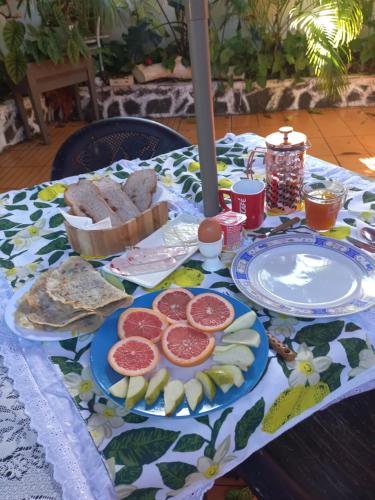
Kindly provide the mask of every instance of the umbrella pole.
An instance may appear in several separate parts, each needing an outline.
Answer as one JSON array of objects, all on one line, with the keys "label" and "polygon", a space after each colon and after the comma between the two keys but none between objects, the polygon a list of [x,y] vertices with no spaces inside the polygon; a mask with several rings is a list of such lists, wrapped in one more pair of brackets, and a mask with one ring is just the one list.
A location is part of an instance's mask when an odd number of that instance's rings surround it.
[{"label": "umbrella pole", "polygon": [[201,167],[200,171],[201,175],[203,200],[204,214],[209,217],[216,215],[219,211],[217,192],[218,188],[217,179],[215,139],[214,118],[211,84],[211,73],[208,31],[208,0],[185,0],[186,16],[189,37],[190,55],[192,68],[195,108],[198,137],[199,160]]}]

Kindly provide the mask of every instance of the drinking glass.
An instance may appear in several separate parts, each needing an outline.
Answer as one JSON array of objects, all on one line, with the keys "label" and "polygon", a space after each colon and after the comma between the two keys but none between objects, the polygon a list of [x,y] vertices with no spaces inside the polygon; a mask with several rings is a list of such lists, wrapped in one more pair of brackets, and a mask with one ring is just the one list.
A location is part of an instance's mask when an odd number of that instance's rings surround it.
[{"label": "drinking glass", "polygon": [[345,202],[347,191],[346,187],[342,184],[336,181],[323,181],[318,184],[311,183],[307,183],[303,185],[302,191],[305,203],[306,223],[311,229],[319,231],[328,231],[334,227],[337,219],[338,212]]}]

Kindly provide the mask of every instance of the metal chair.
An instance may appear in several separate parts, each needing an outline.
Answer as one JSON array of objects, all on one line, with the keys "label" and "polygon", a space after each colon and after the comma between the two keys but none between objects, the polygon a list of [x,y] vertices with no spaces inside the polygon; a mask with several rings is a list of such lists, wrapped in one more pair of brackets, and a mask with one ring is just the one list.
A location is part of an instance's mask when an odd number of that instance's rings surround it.
[{"label": "metal chair", "polygon": [[129,160],[139,158],[144,160],[181,148],[191,146],[190,142],[184,137],[172,129],[166,126],[148,119],[129,117],[116,117],[95,122],[77,131],[66,140],[57,152],[52,167],[51,180],[57,180],[66,177],[94,171],[108,166],[118,160],[124,159]]}]

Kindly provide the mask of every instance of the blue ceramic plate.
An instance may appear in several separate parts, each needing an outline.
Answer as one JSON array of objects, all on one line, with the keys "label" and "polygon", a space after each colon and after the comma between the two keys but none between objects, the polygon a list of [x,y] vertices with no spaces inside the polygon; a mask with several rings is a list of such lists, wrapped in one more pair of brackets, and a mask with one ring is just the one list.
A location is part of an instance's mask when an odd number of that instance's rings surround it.
[{"label": "blue ceramic plate", "polygon": [[298,233],[277,235],[255,242],[238,253],[232,263],[231,274],[236,285],[243,294],[259,305],[282,314],[301,317],[314,318],[336,317],[356,313],[369,308],[375,304],[375,261],[363,251],[346,242],[324,237],[315,233]]},{"label": "blue ceramic plate", "polygon": [[[237,400],[248,393],[259,381],[266,367],[269,347],[267,337],[263,326],[258,318],[252,328],[258,331],[261,337],[261,342],[259,348],[251,348],[255,357],[254,363],[244,374],[245,381],[242,386],[238,388],[234,386],[225,394],[217,388],[215,399],[211,402],[205,397],[193,413],[189,408],[186,400],[181,403],[173,417],[168,418],[195,417],[204,415],[232,404]],[[123,377],[114,371],[107,362],[107,354],[112,345],[119,340],[117,334],[117,325],[118,319],[123,310],[119,310],[108,318],[96,334],[91,346],[91,368],[95,380],[107,397],[122,406],[124,405],[124,399],[114,397],[108,392],[108,388]],[[172,364],[161,354],[160,361],[156,371],[162,367],[166,367],[170,373],[171,379],[179,379],[185,382],[194,376],[195,372],[207,368],[213,364],[212,357],[198,366],[186,368],[176,366]],[[144,416],[165,416],[163,396],[162,396],[151,406],[147,406],[144,400],[140,401],[131,411]],[[234,298],[208,289],[196,288],[188,288],[195,295],[206,293],[215,293],[225,298],[234,306],[236,318],[248,312],[250,308]],[[146,294],[136,299],[131,307],[142,307],[151,308],[153,300],[161,291]],[[216,345],[220,344],[221,333],[216,333]],[[150,372],[146,377],[150,378],[154,372]]]}]

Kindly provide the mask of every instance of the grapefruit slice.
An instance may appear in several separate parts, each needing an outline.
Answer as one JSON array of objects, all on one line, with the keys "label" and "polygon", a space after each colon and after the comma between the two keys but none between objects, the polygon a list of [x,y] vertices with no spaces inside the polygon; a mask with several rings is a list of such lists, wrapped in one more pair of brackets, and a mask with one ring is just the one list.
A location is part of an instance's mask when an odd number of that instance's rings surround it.
[{"label": "grapefruit slice", "polygon": [[120,340],[113,345],[109,351],[108,356],[108,361],[113,370],[125,376],[137,376],[145,374],[155,368],[159,361],[160,355],[159,350],[155,344],[151,341],[142,337],[131,337]]},{"label": "grapefruit slice", "polygon": [[157,312],[146,308],[132,308],[123,312],[119,318],[118,323],[118,335],[120,339],[133,337],[135,336],[144,338],[156,343],[160,340],[162,332],[168,325],[168,324],[164,316]]},{"label": "grapefruit slice", "polygon": [[160,293],[154,300],[152,306],[155,311],[163,314],[169,323],[174,323],[187,320],[186,311],[187,305],[194,296],[191,292],[183,288],[172,288]]},{"label": "grapefruit slice", "polygon": [[170,325],[163,333],[162,338],[162,347],[165,357],[173,364],[184,367],[194,366],[204,362],[209,357],[213,350],[215,345],[215,338],[193,327],[185,322]]},{"label": "grapefruit slice", "polygon": [[230,302],[218,295],[211,293],[206,293],[196,296],[190,301],[187,307],[187,314],[188,322],[195,328],[208,332],[213,332],[225,329],[234,320],[234,309]]}]

